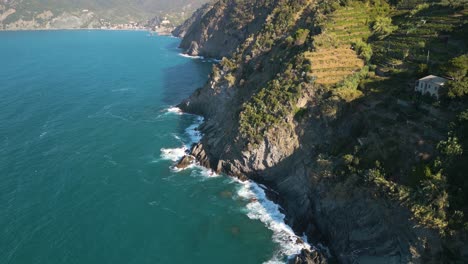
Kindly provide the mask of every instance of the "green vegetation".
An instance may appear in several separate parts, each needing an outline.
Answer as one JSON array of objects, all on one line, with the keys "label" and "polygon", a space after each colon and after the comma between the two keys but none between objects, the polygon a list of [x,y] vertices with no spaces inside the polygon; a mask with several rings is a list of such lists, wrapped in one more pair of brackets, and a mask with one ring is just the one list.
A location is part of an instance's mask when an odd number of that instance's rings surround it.
[{"label": "green vegetation", "polygon": [[[241,136],[245,139],[248,146],[255,146],[262,141],[268,129],[285,122],[286,116],[293,111],[297,100],[301,93],[302,85],[308,78],[303,74],[309,66],[300,50],[307,48],[305,44],[309,41],[310,29],[294,27],[301,14],[311,2],[305,1],[285,1],[278,4],[273,10],[268,22],[254,38],[249,38],[233,57],[232,63],[239,65],[250,60],[252,54],[256,55],[269,53],[273,47],[295,46],[287,51],[282,51],[284,60],[277,61],[272,57],[270,67],[276,68],[277,72],[276,78],[270,82],[266,83],[264,87],[260,87],[248,101],[244,103],[239,115],[239,129]],[[243,69],[238,69],[233,65],[225,66],[229,63],[222,61],[223,69],[237,76],[240,81],[244,76],[256,71],[262,71],[262,62],[250,62],[248,66]],[[288,32],[294,32],[294,34],[284,37]]]},{"label": "green vegetation", "polygon": [[354,48],[359,56],[361,58],[367,63],[369,62],[373,54],[371,45],[361,40],[357,40],[354,44]]},{"label": "green vegetation", "polygon": [[[467,108],[468,80],[467,76],[468,64],[466,29],[467,13],[461,5],[452,4],[401,2],[391,6],[384,2],[348,1],[345,5],[327,2],[328,7],[321,7],[329,13],[320,19],[320,34],[312,35],[313,47],[311,52],[306,52],[305,56],[310,62],[309,73],[315,84],[323,87],[324,92],[318,103],[321,115],[331,121],[339,119],[342,111],[347,108],[347,104],[364,102],[369,113],[362,118],[369,118],[366,128],[357,130],[356,135],[365,135],[359,145],[350,145],[348,138],[337,142],[330,153],[341,157],[343,167],[337,168],[337,173],[359,175],[362,183],[379,194],[396,201],[410,210],[414,218],[421,226],[437,229],[444,237],[468,231],[468,207],[463,201],[468,201],[468,187],[462,175],[468,170],[468,132],[468,111],[461,113],[452,128],[449,136],[442,140],[441,136],[447,131],[445,119],[454,114],[447,107],[453,102],[444,98],[443,110],[440,103],[434,103],[432,107],[438,108],[438,118],[428,119],[433,114],[417,105],[426,104],[414,94],[412,86],[415,79],[431,74],[453,78],[446,85],[449,98],[455,99],[453,108]],[[433,144],[434,150],[431,154],[423,153],[419,162],[400,157],[407,147],[400,139],[423,136],[430,126],[433,136],[441,141]],[[388,73],[390,77],[378,77],[372,73],[375,68]],[[302,120],[307,108],[295,111],[295,120]],[[397,104],[397,100],[411,100],[415,100],[415,106],[402,102],[407,108]],[[346,154],[345,150],[353,149],[354,154]],[[366,144],[367,140],[375,145]],[[288,40],[293,43],[294,37]]]},{"label": "green vegetation", "polygon": [[[260,91],[253,96],[251,100],[244,104],[242,112],[240,114],[240,131],[243,137],[249,140],[248,143],[254,146],[262,141],[268,129],[284,121],[284,118],[294,110],[294,103],[300,96],[304,79],[298,73],[302,72],[302,68],[294,68],[292,64],[288,64],[284,72],[276,79],[269,82],[265,88],[260,89]],[[295,65],[304,65],[303,61],[306,59],[302,56],[297,56]],[[299,115],[304,114],[299,111]]]},{"label": "green vegetation", "polygon": [[[319,153],[340,161],[335,164],[335,174],[341,179],[351,176],[358,178],[358,182],[375,194],[383,196],[407,208],[419,225],[438,230],[444,237],[468,232],[468,185],[464,180],[468,167],[468,109],[467,94],[467,13],[464,7],[455,4],[429,3],[418,1],[321,1],[313,3],[306,1],[294,0],[278,3],[260,31],[248,37],[230,59],[223,59],[213,74],[224,78],[230,86],[237,86],[244,102],[238,111],[240,141],[249,149],[256,148],[267,137],[271,137],[274,128],[304,126],[304,132],[314,122],[337,130],[348,125],[351,134],[341,135],[337,132],[327,144],[316,146]],[[414,81],[429,74],[453,78],[446,85],[449,97],[443,97],[439,103],[414,93]],[[310,93],[312,98],[306,105],[297,103]],[[239,23],[252,20],[247,14]],[[241,85],[245,79],[255,85]]]},{"label": "green vegetation", "polygon": [[[370,27],[372,18],[382,11],[375,12],[375,5],[358,2],[353,2],[344,7],[337,5],[333,5],[334,10],[327,18],[320,22],[321,30],[321,34],[317,35],[313,37],[315,51],[306,54],[312,65],[310,75],[316,79],[315,83],[329,86],[342,82],[349,77],[347,76],[354,75],[364,66],[364,62],[368,63],[372,55],[372,50],[367,40],[371,35]],[[344,88],[336,92],[351,100],[351,98],[358,98],[360,94],[355,89],[347,90]]]},{"label": "green vegetation", "polygon": [[449,62],[444,68],[446,74],[452,78],[452,80],[448,81],[447,85],[448,91],[448,96],[451,98],[460,98],[468,95],[468,54],[464,54],[449,61]]},{"label": "green vegetation", "polygon": [[[344,106],[337,104],[334,96],[348,103],[359,100],[370,108],[367,132],[358,131],[359,135],[364,135],[360,144],[351,146],[346,142],[336,145],[332,152],[340,156],[342,166],[336,169],[338,174],[347,175],[358,175],[362,183],[378,194],[389,198],[408,208],[412,213],[414,218],[420,225],[438,230],[442,235],[447,236],[468,232],[468,185],[463,175],[468,171],[468,129],[468,110],[462,111],[447,130],[447,122],[458,110],[448,109],[467,109],[468,79],[468,63],[466,31],[466,19],[467,13],[461,5],[432,3],[411,3],[405,1],[375,16],[368,16],[373,35],[367,39],[360,39],[353,42],[353,47],[359,57],[364,60],[370,69],[377,69],[387,73],[389,77],[380,77],[369,74],[365,71],[361,74],[355,73],[331,85],[331,96],[322,102],[322,113],[326,116],[333,112],[336,117]],[[415,79],[431,74],[452,78],[446,84],[448,98],[443,98],[441,102],[426,106],[434,100],[422,100],[413,91],[412,85]],[[402,141],[412,137],[439,138],[439,142],[433,143],[434,150],[429,153],[420,153],[420,161],[412,161],[399,157],[408,149],[416,150],[417,146],[407,147]],[[414,106],[404,102],[398,106],[397,101],[414,100]],[[332,44],[321,41],[320,44],[330,48]],[[354,149],[353,154],[342,154],[346,150]],[[426,129],[431,130],[431,135],[424,135]],[[311,57],[311,63],[315,63],[318,57]],[[440,139],[448,129],[449,133],[444,139]],[[426,105],[424,109],[418,105]],[[424,130],[417,126],[425,126]]]},{"label": "green vegetation", "polygon": [[307,29],[300,29],[298,30],[297,30],[294,37],[295,43],[295,45],[299,46],[304,44],[306,41],[309,35],[310,31]]},{"label": "green vegetation", "polygon": [[396,9],[388,14],[392,21],[392,25],[397,26],[392,33],[383,40],[378,39],[372,42],[373,53],[373,63],[377,65],[379,69],[384,72],[393,73],[406,72],[410,74],[414,74],[421,70],[421,65],[425,65],[424,72],[429,72],[438,75],[444,75],[440,68],[449,59],[466,52],[466,32],[466,18],[466,13],[465,9],[454,9],[448,6],[434,3],[413,4],[400,2],[399,6],[404,6],[406,9]]},{"label": "green vegetation", "polygon": [[372,26],[373,34],[380,40],[384,39],[385,37],[389,35],[399,27],[393,25],[392,23],[392,19],[389,17],[384,17],[378,16]]}]

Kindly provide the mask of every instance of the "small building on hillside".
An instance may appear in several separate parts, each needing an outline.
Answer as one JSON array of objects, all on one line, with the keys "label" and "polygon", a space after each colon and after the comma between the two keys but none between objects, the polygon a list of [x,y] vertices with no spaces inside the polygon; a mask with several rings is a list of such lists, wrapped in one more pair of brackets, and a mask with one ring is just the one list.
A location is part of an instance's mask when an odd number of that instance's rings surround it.
[{"label": "small building on hillside", "polygon": [[171,23],[170,20],[168,20],[165,16],[164,18],[161,22],[160,24],[163,26],[165,25],[169,25]]},{"label": "small building on hillside", "polygon": [[438,99],[441,91],[443,87],[448,80],[444,78],[433,75],[429,75],[416,81],[415,87],[415,91],[420,93],[424,95],[424,94],[428,94]]}]

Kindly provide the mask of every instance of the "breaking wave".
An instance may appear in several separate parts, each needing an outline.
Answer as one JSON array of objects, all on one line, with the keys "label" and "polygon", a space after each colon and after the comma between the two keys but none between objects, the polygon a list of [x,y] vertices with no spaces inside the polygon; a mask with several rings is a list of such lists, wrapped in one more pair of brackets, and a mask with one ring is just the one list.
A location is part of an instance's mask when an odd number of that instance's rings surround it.
[{"label": "breaking wave", "polygon": [[192,56],[187,54],[181,53],[179,53],[180,56],[192,59],[204,59],[204,57],[202,56]]},{"label": "breaking wave", "polygon": [[[315,250],[307,241],[307,236],[300,237],[295,234],[291,227],[285,223],[285,216],[280,210],[280,206],[267,198],[265,191],[266,186],[250,181],[241,181],[234,179],[238,186],[237,196],[241,199],[249,202],[244,209],[247,215],[250,219],[262,221],[269,230],[273,231],[272,240],[279,245],[272,258],[265,264],[284,263],[286,258],[290,258],[300,253],[302,249]],[[188,154],[191,146],[200,141],[203,135],[198,128],[204,121],[203,117],[198,116],[194,123],[187,128],[185,132],[189,139],[184,145],[178,148],[161,148],[161,158],[173,161],[174,163],[178,161]],[[221,176],[212,170],[201,166],[196,161],[184,169],[170,168],[176,172],[187,169],[191,170],[190,175],[196,177],[201,177],[206,179]],[[179,108],[171,107],[166,111],[180,114],[184,114]]]},{"label": "breaking wave", "polygon": [[265,263],[271,264],[274,263],[284,263],[284,258],[287,257],[289,258],[300,253],[302,249],[313,250],[311,246],[307,241],[307,237],[300,237],[295,234],[291,227],[285,223],[285,215],[280,210],[280,206],[268,199],[265,193],[264,186],[251,181],[238,181],[240,185],[237,194],[240,198],[249,201],[246,207],[246,214],[251,219],[259,220],[264,223],[266,227],[273,231],[273,241],[279,245],[279,249],[275,253],[271,260]]}]

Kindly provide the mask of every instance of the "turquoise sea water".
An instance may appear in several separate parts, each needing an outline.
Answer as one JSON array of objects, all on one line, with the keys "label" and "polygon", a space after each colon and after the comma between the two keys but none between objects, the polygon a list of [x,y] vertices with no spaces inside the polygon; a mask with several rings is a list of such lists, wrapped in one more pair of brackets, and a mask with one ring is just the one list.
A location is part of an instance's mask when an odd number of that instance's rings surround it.
[{"label": "turquoise sea water", "polygon": [[238,183],[227,177],[212,175],[207,171],[197,167],[178,172],[170,168],[183,151],[197,136],[193,129],[199,117],[177,113],[172,107],[205,82],[212,62],[181,57],[177,48],[178,39],[167,37],[149,37],[146,32],[102,31],[46,31],[42,32],[0,32],[0,263],[114,263],[260,263],[271,260],[284,259],[291,249],[288,240],[292,240],[288,227],[284,225],[275,205],[263,199],[261,188],[255,185]]}]

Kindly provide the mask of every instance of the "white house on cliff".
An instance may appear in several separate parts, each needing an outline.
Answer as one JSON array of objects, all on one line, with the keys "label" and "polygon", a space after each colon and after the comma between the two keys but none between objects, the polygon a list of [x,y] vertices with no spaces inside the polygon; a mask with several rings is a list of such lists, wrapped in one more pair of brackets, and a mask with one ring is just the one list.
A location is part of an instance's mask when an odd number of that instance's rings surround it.
[{"label": "white house on cliff", "polygon": [[448,80],[444,78],[433,75],[430,75],[420,79],[416,82],[415,89],[416,92],[419,92],[424,95],[424,94],[428,94],[438,99],[440,91],[444,85]]}]

